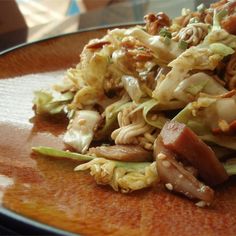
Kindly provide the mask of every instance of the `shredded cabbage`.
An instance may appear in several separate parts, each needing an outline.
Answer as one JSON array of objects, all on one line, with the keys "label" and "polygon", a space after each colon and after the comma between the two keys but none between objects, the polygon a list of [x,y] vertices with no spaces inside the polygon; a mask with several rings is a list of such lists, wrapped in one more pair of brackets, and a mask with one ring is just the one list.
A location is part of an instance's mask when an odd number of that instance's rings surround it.
[{"label": "shredded cabbage", "polygon": [[236,119],[236,97],[229,98],[213,97],[202,96],[195,102],[190,103],[176,115],[173,119],[174,120],[179,122],[184,123],[196,133],[202,139],[219,145],[227,148],[236,149],[236,140],[235,136],[229,136],[223,133],[220,135],[216,135],[212,132],[215,128],[219,128],[219,123],[222,119],[229,124]]},{"label": "shredded cabbage", "polygon": [[81,154],[76,152],[66,151],[59,150],[55,148],[44,146],[39,146],[37,147],[33,147],[32,150],[33,151],[36,153],[40,153],[38,154],[54,157],[61,158],[65,158],[78,161],[89,161],[94,159],[96,157],[94,157],[87,155]]},{"label": "shredded cabbage", "polygon": [[219,95],[227,92],[229,90],[227,90],[220,84],[210,76],[205,73],[201,72],[194,74],[185,79],[181,82],[180,81],[179,85],[175,88],[173,97],[179,100],[187,103],[192,101],[202,92],[213,95]]},{"label": "shredded cabbage", "polygon": [[123,76],[122,77],[122,82],[124,86],[125,89],[131,98],[134,102],[138,102],[143,95],[143,93],[139,85],[139,83],[137,79],[132,76],[129,76],[125,75]]},{"label": "shredded cabbage", "polygon": [[134,37],[139,39],[142,43],[153,51],[154,55],[158,61],[161,65],[166,65],[171,61],[179,56],[183,51],[183,50],[179,48],[178,43],[175,42],[171,40],[169,45],[168,43],[168,46],[165,42],[165,38],[161,36],[157,36],[155,35],[153,36],[146,33],[145,31],[138,27],[134,27],[126,30],[125,34],[128,35],[134,36]]},{"label": "shredded cabbage", "polygon": [[44,91],[40,90],[42,91],[37,91],[34,93],[35,95],[33,102],[35,104],[36,108],[36,113],[39,114],[57,114],[63,112],[63,110],[68,103],[69,102],[72,100],[73,96],[74,96],[72,92],[67,92],[62,94],[60,93],[48,91]]},{"label": "shredded cabbage", "polygon": [[64,141],[67,145],[68,144],[74,148],[79,152],[81,153],[85,153],[89,147],[89,146],[92,141],[94,134],[94,129],[98,122],[100,118],[100,114],[96,111],[88,110],[82,110],[80,111],[76,111],[74,114],[73,118],[72,118],[68,127],[67,131],[64,136]]},{"label": "shredded cabbage", "polygon": [[118,125],[117,120],[117,116],[120,111],[125,107],[130,105],[129,99],[128,96],[124,95],[120,100],[114,103],[107,107],[106,108],[102,115],[104,118],[105,116],[105,124],[100,129],[96,130],[95,135],[95,139],[98,140],[102,140],[107,138],[111,133]]},{"label": "shredded cabbage", "polygon": [[94,177],[97,183],[103,185],[109,185],[116,191],[120,191],[124,193],[133,192],[131,191],[142,189],[150,186],[154,183],[159,181],[155,166],[155,162],[151,163],[145,162],[140,163],[124,162],[120,162],[106,159],[102,158],[95,158],[89,162],[78,166],[75,169],[75,171],[79,171],[90,170],[90,174]]},{"label": "shredded cabbage", "polygon": [[168,65],[173,68],[165,77],[162,82],[158,84],[153,92],[153,97],[161,102],[169,101],[175,97],[173,97],[175,88],[185,79],[190,76],[188,73],[192,70],[214,70],[218,64],[223,58],[223,56],[219,54],[213,52],[208,48],[196,47],[192,46],[184,52],[177,58]]},{"label": "shredded cabbage", "polygon": [[[169,120],[173,120],[184,123],[196,133],[201,139],[209,144],[232,151],[236,149],[236,88],[234,81],[236,77],[235,62],[236,36],[223,29],[223,20],[230,15],[224,10],[215,10],[213,16],[213,23],[205,23],[205,14],[212,13],[201,6],[196,14],[189,10],[185,9],[182,16],[171,21],[164,13],[157,15],[152,14],[145,17],[146,26],[137,26],[125,29],[116,29],[110,30],[100,39],[92,39],[84,48],[80,56],[80,61],[75,67],[68,70],[62,82],[56,84],[49,91],[36,91],[34,101],[35,113],[54,115],[62,112],[66,114],[70,122],[64,137],[64,142],[74,148],[76,152],[66,152],[46,147],[33,148],[34,151],[45,155],[69,158],[88,162],[76,167],[76,171],[89,170],[98,184],[109,184],[115,191],[129,192],[150,186],[159,179],[154,163],[145,162],[141,163],[118,162],[90,156],[88,151],[89,145],[99,145],[92,140],[113,144],[126,145],[139,145],[144,152],[152,152],[155,148],[155,141],[165,123]],[[228,174],[236,174],[235,163],[224,162]],[[121,133],[118,140],[117,136]]]}]

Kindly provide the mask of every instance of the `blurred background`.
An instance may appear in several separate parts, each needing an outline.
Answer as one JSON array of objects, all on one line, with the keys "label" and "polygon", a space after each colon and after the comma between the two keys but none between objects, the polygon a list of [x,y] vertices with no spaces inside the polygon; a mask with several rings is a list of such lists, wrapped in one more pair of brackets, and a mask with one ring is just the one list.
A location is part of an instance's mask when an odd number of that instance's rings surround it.
[{"label": "blurred background", "polygon": [[82,29],[101,26],[125,24],[128,23],[139,23],[143,22],[143,16],[150,12],[157,12],[162,11],[166,13],[171,17],[174,17],[180,14],[182,8],[195,9],[202,1],[207,6],[214,1],[186,0],[101,0],[0,0],[0,51],[25,42],[29,42],[48,37],[64,33],[68,33]]}]

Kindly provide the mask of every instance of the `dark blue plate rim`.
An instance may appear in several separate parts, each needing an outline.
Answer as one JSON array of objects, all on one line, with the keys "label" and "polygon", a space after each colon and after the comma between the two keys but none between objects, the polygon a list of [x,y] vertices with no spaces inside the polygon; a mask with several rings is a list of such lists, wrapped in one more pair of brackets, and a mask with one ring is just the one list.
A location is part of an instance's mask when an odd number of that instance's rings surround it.
[{"label": "dark blue plate rim", "polygon": [[[78,234],[74,234],[74,233],[57,228],[44,223],[42,223],[19,214],[6,208],[2,207],[0,207],[0,220],[1,218],[0,226],[1,226],[7,229],[16,233],[16,235],[48,235],[69,236],[78,236]],[[2,235],[1,233],[0,231],[0,235]]]}]

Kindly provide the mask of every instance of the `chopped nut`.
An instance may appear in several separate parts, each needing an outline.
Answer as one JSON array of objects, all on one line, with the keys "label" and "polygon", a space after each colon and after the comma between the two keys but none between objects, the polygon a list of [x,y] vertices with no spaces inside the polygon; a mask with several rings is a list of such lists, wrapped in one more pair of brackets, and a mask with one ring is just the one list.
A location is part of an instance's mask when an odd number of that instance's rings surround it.
[{"label": "chopped nut", "polygon": [[146,23],[146,28],[148,33],[152,35],[153,35],[157,34],[160,30],[161,28],[170,26],[170,22],[171,23],[169,18],[165,13],[161,12],[160,12],[155,15],[153,14],[152,13],[145,16],[144,15],[144,19]]},{"label": "chopped nut", "polygon": [[229,130],[229,125],[226,120],[222,120],[222,119],[218,121],[219,128],[224,132]]},{"label": "chopped nut", "polygon": [[154,57],[153,56],[151,53],[147,52],[141,52],[143,53],[138,53],[135,57],[135,59],[139,61],[140,60],[141,61],[150,60]]},{"label": "chopped nut", "polygon": [[103,47],[104,45],[108,45],[111,43],[108,41],[97,41],[99,42],[94,42],[90,44],[87,45],[86,48],[96,50],[94,49],[99,49]]}]

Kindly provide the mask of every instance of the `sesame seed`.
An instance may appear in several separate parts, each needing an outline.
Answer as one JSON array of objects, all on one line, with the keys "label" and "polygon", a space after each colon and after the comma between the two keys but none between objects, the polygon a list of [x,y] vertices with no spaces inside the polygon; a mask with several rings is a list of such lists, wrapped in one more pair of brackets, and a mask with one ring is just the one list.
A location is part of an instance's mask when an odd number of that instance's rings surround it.
[{"label": "sesame seed", "polygon": [[170,163],[169,161],[163,161],[162,163],[164,167],[169,168],[171,164]]},{"label": "sesame seed", "polygon": [[203,207],[207,206],[205,205],[210,205],[208,204],[204,201],[200,201],[195,204],[195,205],[202,208]]},{"label": "sesame seed", "polygon": [[166,157],[167,156],[163,153],[159,153],[157,156],[158,159],[161,160],[165,159]]},{"label": "sesame seed", "polygon": [[183,175],[181,174],[179,174],[179,178],[183,178]]},{"label": "sesame seed", "polygon": [[166,185],[165,183],[166,188],[171,191],[173,190],[173,185],[171,183],[167,183]]}]

